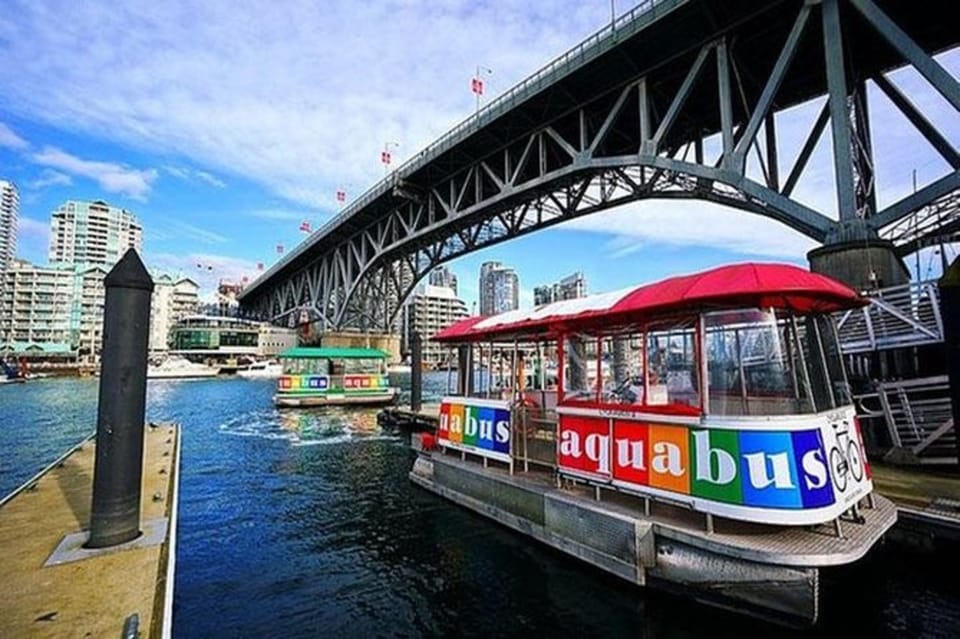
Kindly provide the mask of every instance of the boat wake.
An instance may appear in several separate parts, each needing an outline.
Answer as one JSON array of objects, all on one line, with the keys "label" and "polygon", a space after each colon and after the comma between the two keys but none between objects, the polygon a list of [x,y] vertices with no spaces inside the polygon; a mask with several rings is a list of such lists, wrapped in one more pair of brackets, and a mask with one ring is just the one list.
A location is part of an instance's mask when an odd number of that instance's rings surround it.
[{"label": "boat wake", "polygon": [[401,441],[400,437],[384,433],[377,424],[375,413],[340,411],[288,411],[264,410],[238,416],[220,425],[219,431],[226,435],[288,441],[293,446],[337,445],[358,442],[385,441]]}]

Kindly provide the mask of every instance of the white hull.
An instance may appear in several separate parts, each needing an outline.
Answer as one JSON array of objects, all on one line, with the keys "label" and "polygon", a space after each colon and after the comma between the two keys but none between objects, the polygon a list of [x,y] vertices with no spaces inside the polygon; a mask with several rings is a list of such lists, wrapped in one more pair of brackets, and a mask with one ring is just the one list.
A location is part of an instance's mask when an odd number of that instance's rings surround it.
[{"label": "white hull", "polygon": [[246,369],[237,371],[236,375],[240,377],[251,379],[259,379],[278,378],[284,373],[281,365],[277,364],[275,365],[269,365],[265,367],[253,367]]}]

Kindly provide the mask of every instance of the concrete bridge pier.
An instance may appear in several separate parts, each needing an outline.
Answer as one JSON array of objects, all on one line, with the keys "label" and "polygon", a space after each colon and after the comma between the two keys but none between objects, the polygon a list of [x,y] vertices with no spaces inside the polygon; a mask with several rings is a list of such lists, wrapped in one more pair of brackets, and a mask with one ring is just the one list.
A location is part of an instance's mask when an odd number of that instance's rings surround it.
[{"label": "concrete bridge pier", "polygon": [[861,240],[848,241],[826,245],[810,251],[807,255],[811,271],[829,276],[840,281],[857,290],[881,288],[909,283],[910,275],[902,260],[896,253],[892,242],[876,238],[869,238]]}]

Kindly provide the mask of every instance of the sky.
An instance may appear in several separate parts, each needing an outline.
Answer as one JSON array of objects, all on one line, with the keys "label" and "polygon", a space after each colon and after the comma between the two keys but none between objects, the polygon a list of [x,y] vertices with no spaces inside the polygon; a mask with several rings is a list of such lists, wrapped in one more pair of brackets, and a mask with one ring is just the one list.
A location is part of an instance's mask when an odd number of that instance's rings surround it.
[{"label": "sky", "polygon": [[[132,211],[144,226],[144,260],[153,271],[193,277],[208,294],[219,279],[255,278],[258,261],[270,266],[281,244],[287,251],[307,237],[298,230],[304,220],[315,229],[340,210],[335,192],[345,190],[349,202],[385,176],[379,154],[389,142],[395,167],[472,114],[477,106],[469,81],[482,68],[487,102],[610,22],[611,3],[606,0],[390,1],[355,2],[344,0],[110,2],[63,0],[4,0],[0,23],[0,67],[5,71],[0,97],[0,178],[15,181],[21,194],[19,256],[40,265],[46,262],[50,213],[67,199],[101,200]],[[584,271],[590,292],[602,292],[725,263],[752,260],[805,263],[814,242],[772,220],[702,202],[646,201],[599,213],[459,258],[448,265],[459,277],[461,295],[470,305],[476,298],[480,263],[494,259],[516,268],[521,280],[521,306],[531,306],[533,287]],[[875,88],[870,93],[879,202],[882,207],[911,192],[915,171],[919,187],[945,174],[950,169]],[[892,74],[892,79],[959,148],[960,126],[956,112],[910,68]],[[829,134],[824,135],[796,192],[796,198],[835,218]],[[782,140],[781,175],[790,167],[823,101],[814,101],[777,117]],[[955,78],[960,72],[960,54],[953,50],[937,58]],[[921,277],[939,273],[939,262],[929,252],[921,255]],[[638,3],[615,0],[617,14]]]}]

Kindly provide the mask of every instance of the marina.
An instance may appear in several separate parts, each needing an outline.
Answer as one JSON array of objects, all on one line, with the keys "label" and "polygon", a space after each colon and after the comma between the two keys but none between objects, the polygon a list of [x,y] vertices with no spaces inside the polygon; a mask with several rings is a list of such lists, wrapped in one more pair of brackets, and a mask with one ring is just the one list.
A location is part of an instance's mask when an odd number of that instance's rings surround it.
[{"label": "marina", "polygon": [[[677,639],[711,633],[721,636],[792,635],[776,626],[619,581],[421,489],[406,478],[416,456],[402,436],[376,426],[377,409],[335,408],[279,411],[271,407],[272,381],[232,379],[200,380],[188,384],[148,383],[147,420],[173,420],[181,425],[182,451],[173,636],[422,636],[542,633],[557,637],[631,637],[643,632],[665,639]],[[948,637],[960,622],[960,591],[944,555],[888,542],[852,567],[821,582],[826,601],[818,628],[801,636],[831,637],[849,627],[850,613],[841,593],[857,592],[857,627],[868,637]],[[0,392],[0,406],[19,428],[0,430],[0,493],[6,494],[87,435],[96,416],[96,379],[49,379],[23,385],[17,402]],[[424,403],[438,402],[445,392],[446,373],[424,374]],[[404,404],[408,403],[409,382],[403,380]],[[3,597],[0,613],[9,613]]]}]

